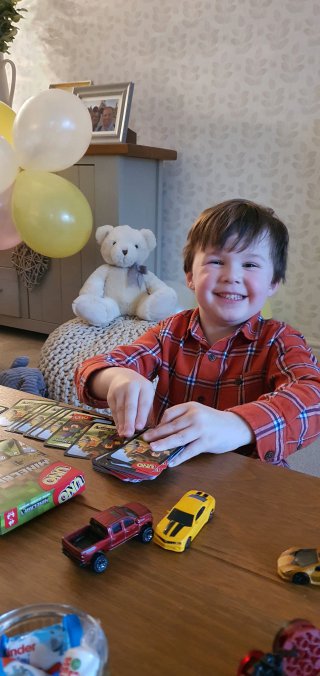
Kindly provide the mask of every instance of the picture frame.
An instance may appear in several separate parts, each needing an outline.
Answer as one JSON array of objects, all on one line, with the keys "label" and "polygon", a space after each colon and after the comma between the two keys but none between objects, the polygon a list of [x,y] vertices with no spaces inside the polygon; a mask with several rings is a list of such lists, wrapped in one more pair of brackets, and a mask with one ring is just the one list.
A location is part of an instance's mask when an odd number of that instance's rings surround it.
[{"label": "picture frame", "polygon": [[126,141],[134,84],[133,82],[121,83],[80,87],[74,88],[74,94],[80,97],[86,106],[92,118],[92,144],[120,143]]},{"label": "picture frame", "polygon": [[49,85],[49,88],[57,88],[66,90],[72,92],[70,93],[74,93],[74,89],[77,87],[88,87],[92,85],[92,81],[90,80],[84,80],[82,81],[67,82],[57,83],[53,83]]}]

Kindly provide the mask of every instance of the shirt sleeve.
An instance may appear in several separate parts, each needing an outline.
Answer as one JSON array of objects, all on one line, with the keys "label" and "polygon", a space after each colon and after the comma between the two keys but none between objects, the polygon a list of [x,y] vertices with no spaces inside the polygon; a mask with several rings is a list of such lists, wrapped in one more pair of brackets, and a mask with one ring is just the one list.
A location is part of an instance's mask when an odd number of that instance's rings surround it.
[{"label": "shirt sleeve", "polygon": [[159,335],[161,324],[151,328],[144,334],[129,345],[119,346],[108,353],[104,355],[99,355],[88,358],[77,367],[74,378],[75,383],[79,400],[88,405],[95,408],[105,408],[109,406],[107,400],[96,399],[90,394],[89,380],[92,374],[102,369],[114,367],[123,367],[132,369],[150,380],[155,378],[162,363],[162,350],[161,341]]},{"label": "shirt sleeve", "polygon": [[270,391],[253,402],[233,407],[228,409],[244,418],[253,430],[256,438],[256,450],[261,460],[280,465],[286,465],[285,460],[290,454],[313,442],[320,433],[320,369],[317,360],[310,350],[301,334],[286,326],[282,332],[271,341],[266,367],[266,373],[265,378],[270,387]]}]

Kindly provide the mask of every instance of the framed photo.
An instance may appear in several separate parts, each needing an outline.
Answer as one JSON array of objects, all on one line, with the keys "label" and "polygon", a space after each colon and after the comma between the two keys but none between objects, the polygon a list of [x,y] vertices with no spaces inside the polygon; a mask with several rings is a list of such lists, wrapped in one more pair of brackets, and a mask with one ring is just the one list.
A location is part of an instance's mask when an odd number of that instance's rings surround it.
[{"label": "framed photo", "polygon": [[73,93],[75,87],[87,87],[91,85],[93,81],[89,80],[84,81],[65,82],[61,83],[54,83],[49,85],[49,88],[56,88],[63,89],[69,91]]},{"label": "framed photo", "polygon": [[113,143],[125,142],[128,126],[134,83],[131,82],[108,85],[98,85],[87,87],[76,87],[73,92],[80,97],[88,109],[92,120],[92,143],[97,144]]}]

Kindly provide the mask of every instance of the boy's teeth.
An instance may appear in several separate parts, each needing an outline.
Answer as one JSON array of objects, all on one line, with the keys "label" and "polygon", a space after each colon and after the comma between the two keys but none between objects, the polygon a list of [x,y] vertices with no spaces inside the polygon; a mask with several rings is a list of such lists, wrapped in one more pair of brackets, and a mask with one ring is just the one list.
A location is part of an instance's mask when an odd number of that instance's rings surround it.
[{"label": "boy's teeth", "polygon": [[226,294],[220,293],[219,295],[224,298],[232,300],[242,300],[243,298],[243,296],[238,294]]}]

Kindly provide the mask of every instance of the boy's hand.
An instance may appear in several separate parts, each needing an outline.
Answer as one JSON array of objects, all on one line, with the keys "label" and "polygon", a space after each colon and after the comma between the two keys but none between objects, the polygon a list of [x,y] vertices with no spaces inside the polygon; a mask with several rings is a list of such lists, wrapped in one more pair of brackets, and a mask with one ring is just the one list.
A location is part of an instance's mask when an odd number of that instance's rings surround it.
[{"label": "boy's hand", "polygon": [[149,443],[153,451],[160,451],[174,448],[178,446],[185,446],[187,447],[168,463],[170,467],[178,465],[194,456],[204,452],[221,454],[254,442],[254,433],[246,421],[236,414],[226,411],[220,411],[196,402],[189,402],[177,405],[166,410],[159,425],[153,429],[147,430],[142,436]]},{"label": "boy's hand", "polygon": [[152,408],[155,391],[153,385],[144,377],[128,368],[115,367],[108,369],[103,369],[95,373],[90,383],[90,389],[96,397],[107,400],[112,413],[119,436],[128,437],[132,436],[136,430],[141,430],[145,428],[147,423],[148,417]]}]

